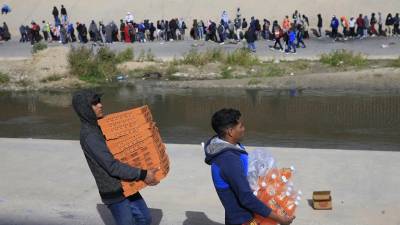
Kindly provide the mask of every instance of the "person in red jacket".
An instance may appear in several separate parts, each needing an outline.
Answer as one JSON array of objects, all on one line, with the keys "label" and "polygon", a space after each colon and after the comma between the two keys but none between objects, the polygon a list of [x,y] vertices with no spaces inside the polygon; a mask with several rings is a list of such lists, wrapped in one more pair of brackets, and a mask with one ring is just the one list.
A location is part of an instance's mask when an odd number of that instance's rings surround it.
[{"label": "person in red jacket", "polygon": [[124,27],[124,39],[126,43],[130,43],[131,41],[130,32],[129,34],[129,29],[130,23],[126,23],[126,25]]},{"label": "person in red jacket", "polygon": [[364,22],[363,15],[361,14],[359,14],[359,16],[356,21],[357,27],[357,35],[359,38],[363,38]]}]

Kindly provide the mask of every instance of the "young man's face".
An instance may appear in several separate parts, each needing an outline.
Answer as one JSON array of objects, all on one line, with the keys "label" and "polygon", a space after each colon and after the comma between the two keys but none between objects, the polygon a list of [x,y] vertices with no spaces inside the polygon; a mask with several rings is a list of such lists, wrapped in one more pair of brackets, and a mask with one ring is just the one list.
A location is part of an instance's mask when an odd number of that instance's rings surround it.
[{"label": "young man's face", "polygon": [[231,128],[228,128],[228,135],[231,136],[232,139],[236,141],[234,142],[240,142],[244,136],[245,128],[241,119],[239,119],[237,125]]},{"label": "young man's face", "polygon": [[98,104],[92,105],[92,108],[95,113],[97,118],[99,119],[103,117],[104,116],[103,113],[103,107],[101,103],[101,102],[96,103]]}]

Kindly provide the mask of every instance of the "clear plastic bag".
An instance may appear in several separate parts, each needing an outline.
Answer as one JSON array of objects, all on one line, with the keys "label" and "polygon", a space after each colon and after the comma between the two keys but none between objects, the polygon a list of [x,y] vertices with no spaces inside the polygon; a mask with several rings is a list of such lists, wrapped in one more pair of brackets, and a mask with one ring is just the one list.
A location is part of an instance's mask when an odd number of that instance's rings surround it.
[{"label": "clear plastic bag", "polygon": [[247,178],[251,188],[255,192],[259,190],[259,186],[258,181],[259,181],[259,177],[263,177],[266,176],[268,170],[272,168],[276,168],[276,163],[275,158],[271,155],[267,149],[263,148],[259,148],[249,152],[248,157],[248,174]]},{"label": "clear plastic bag", "polygon": [[[295,189],[292,179],[295,170],[294,166],[290,166],[290,168],[278,168],[275,158],[272,155],[266,148],[260,148],[249,152],[248,157],[248,174],[247,178],[254,195],[256,195],[259,200],[272,209],[276,214],[283,215],[294,215],[295,211],[301,200],[302,191]],[[278,223],[269,218],[265,218],[256,214],[255,216],[256,223],[262,225],[277,225]]]}]

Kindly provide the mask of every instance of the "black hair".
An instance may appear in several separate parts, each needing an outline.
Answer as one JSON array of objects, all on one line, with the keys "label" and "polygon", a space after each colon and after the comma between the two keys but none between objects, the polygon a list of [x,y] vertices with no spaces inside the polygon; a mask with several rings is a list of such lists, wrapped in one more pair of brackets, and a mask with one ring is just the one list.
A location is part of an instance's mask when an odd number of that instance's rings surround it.
[{"label": "black hair", "polygon": [[91,105],[98,105],[96,104],[101,103],[101,98],[102,94],[97,94],[97,93],[93,95],[90,100]]},{"label": "black hair", "polygon": [[224,137],[226,134],[226,130],[227,128],[231,128],[237,125],[241,116],[241,115],[240,111],[235,109],[230,108],[228,109],[224,108],[214,113],[212,117],[211,124],[213,129],[217,134],[220,137]]}]

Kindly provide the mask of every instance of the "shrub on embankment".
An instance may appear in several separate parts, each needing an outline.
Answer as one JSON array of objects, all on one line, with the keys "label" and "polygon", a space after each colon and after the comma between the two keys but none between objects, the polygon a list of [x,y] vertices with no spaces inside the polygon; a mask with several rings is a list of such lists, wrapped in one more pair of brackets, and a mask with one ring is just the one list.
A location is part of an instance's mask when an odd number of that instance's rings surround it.
[{"label": "shrub on embankment", "polygon": [[252,77],[262,77],[281,76],[286,72],[285,65],[281,65],[270,61],[266,62],[261,60],[254,54],[245,48],[240,48],[230,51],[226,51],[221,48],[214,48],[203,51],[199,51],[196,49],[192,49],[181,57],[183,58],[175,58],[171,61],[158,63],[157,66],[151,65],[144,68],[139,68],[128,72],[131,76],[138,77],[143,77],[149,74],[161,74],[165,78],[170,80],[201,79],[226,79]]},{"label": "shrub on embankment", "polygon": [[395,67],[399,68],[400,66],[400,55],[399,58],[396,59],[391,62],[390,65],[391,67]]},{"label": "shrub on embankment", "polygon": [[336,50],[330,53],[324,54],[322,54],[320,58],[320,62],[327,65],[338,68],[356,67],[358,68],[367,65],[368,61],[363,55],[359,53],[357,54],[353,53],[353,52],[342,49],[340,50]]},{"label": "shrub on embankment", "polygon": [[34,54],[45,49],[47,49],[47,47],[48,47],[46,43],[41,42],[37,42],[39,43],[35,43],[32,47],[32,51],[31,49],[32,54]]},{"label": "shrub on embankment", "polygon": [[248,67],[260,64],[260,60],[253,54],[249,50],[242,48],[237,49],[231,52],[225,52],[221,49],[218,48],[214,49],[210,49],[204,52],[199,52],[194,49],[190,50],[187,54],[184,55],[182,60],[178,61],[178,63],[189,65],[198,66],[203,66],[209,63],[213,63],[217,62],[221,63],[225,65],[234,65]]},{"label": "shrub on embankment", "polygon": [[119,53],[115,53],[107,47],[102,47],[97,50],[91,49],[82,46],[76,48],[72,47],[68,55],[68,61],[70,73],[79,77],[81,80],[89,82],[94,83],[102,82],[111,80],[118,73],[117,64],[127,61],[133,60],[134,56],[133,50],[130,48],[128,48],[123,51]]},{"label": "shrub on embankment", "polygon": [[8,75],[2,72],[0,72],[0,84],[4,84],[9,82],[9,80],[10,80]]}]

